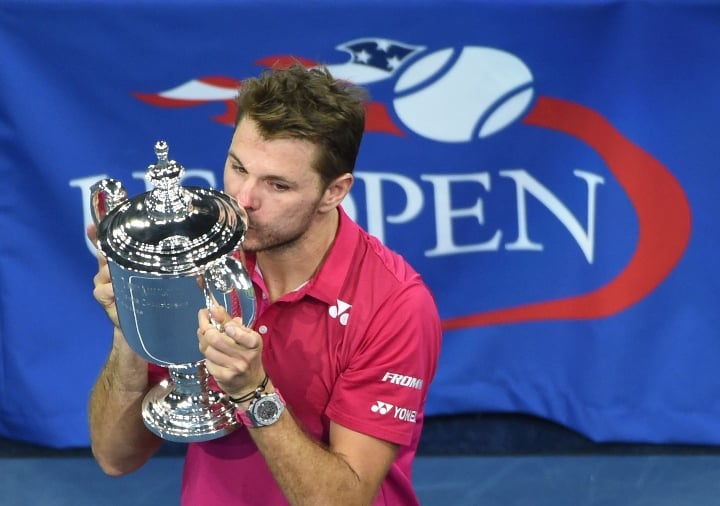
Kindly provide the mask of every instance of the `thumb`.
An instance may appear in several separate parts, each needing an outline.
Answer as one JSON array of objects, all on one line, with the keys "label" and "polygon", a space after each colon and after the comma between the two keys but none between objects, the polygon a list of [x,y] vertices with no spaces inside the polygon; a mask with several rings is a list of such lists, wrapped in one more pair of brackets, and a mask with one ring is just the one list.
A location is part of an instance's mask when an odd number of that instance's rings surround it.
[{"label": "thumb", "polygon": [[214,304],[209,308],[210,316],[212,321],[223,326],[231,321],[231,317],[223,305],[219,304]]}]

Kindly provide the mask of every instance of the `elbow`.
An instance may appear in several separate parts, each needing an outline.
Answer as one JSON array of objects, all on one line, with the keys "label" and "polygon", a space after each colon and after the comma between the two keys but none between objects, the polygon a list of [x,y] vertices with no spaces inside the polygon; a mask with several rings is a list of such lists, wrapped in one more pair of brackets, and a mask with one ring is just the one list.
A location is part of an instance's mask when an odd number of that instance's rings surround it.
[{"label": "elbow", "polygon": [[102,461],[98,460],[98,464],[101,469],[107,476],[114,477],[119,477],[129,473],[131,471],[114,465],[109,463],[106,463]]},{"label": "elbow", "polygon": [[104,454],[93,447],[92,452],[94,458],[101,470],[107,475],[111,477],[118,477],[129,474],[141,467],[148,459],[139,457],[131,458],[125,457],[109,456]]},{"label": "elbow", "polygon": [[102,471],[107,475],[111,477],[119,477],[128,474],[134,470],[134,468],[119,465],[116,463],[103,460],[96,457],[95,459],[99,466]]}]

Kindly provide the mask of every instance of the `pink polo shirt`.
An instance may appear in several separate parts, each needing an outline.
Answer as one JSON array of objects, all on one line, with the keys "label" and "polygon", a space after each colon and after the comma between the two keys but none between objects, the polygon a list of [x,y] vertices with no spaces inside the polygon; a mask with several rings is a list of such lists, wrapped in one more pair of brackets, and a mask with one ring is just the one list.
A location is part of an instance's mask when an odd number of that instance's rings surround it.
[{"label": "pink polo shirt", "polygon": [[[399,506],[418,504],[411,484],[411,469],[422,429],[424,405],[429,385],[435,373],[441,342],[440,321],[433,298],[419,276],[405,261],[359,227],[340,209],[340,223],[337,237],[319,272],[304,286],[269,305],[263,279],[255,268],[254,255],[247,255],[247,267],[253,275],[259,309],[254,327],[264,338],[263,363],[274,384],[282,393],[292,414],[313,438],[327,444],[330,420],[353,430],[400,445],[400,449],[373,504]],[[189,444],[183,476],[182,505],[189,506],[215,504],[269,506],[288,505],[245,427],[227,436],[207,442]]]}]

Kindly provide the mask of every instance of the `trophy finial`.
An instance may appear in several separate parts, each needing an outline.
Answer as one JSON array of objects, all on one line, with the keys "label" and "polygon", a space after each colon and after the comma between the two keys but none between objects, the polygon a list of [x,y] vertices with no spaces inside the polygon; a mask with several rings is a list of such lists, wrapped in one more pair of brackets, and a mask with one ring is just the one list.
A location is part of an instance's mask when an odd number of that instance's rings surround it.
[{"label": "trophy finial", "polygon": [[184,168],[175,161],[168,159],[169,149],[169,145],[165,140],[160,140],[155,143],[154,150],[158,160],[156,164],[150,165],[147,170],[146,179],[153,184],[154,187],[159,187],[164,189],[168,189],[179,185],[180,180],[184,173]]},{"label": "trophy finial", "polygon": [[168,160],[169,147],[167,141],[160,140],[155,143],[154,150],[158,160],[156,164],[152,164],[148,167],[145,178],[154,186],[147,199],[149,215],[157,219],[181,220],[189,211],[191,197],[181,187],[180,182],[184,174],[184,169],[182,165],[173,160]]},{"label": "trophy finial", "polygon": [[159,162],[166,162],[168,158],[169,147],[166,141],[160,140],[155,143],[154,150]]}]

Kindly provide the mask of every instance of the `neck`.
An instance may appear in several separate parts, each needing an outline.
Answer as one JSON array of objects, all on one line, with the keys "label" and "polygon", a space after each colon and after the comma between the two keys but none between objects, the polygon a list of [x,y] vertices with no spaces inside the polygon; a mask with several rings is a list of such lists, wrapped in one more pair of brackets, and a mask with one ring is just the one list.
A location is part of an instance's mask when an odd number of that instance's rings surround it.
[{"label": "neck", "polygon": [[257,253],[256,258],[257,265],[262,273],[263,277],[271,302],[296,289],[314,276],[322,264],[334,241],[337,232],[339,221],[339,212],[335,210],[321,216],[306,232],[301,238],[290,246],[278,250],[262,251]]}]

